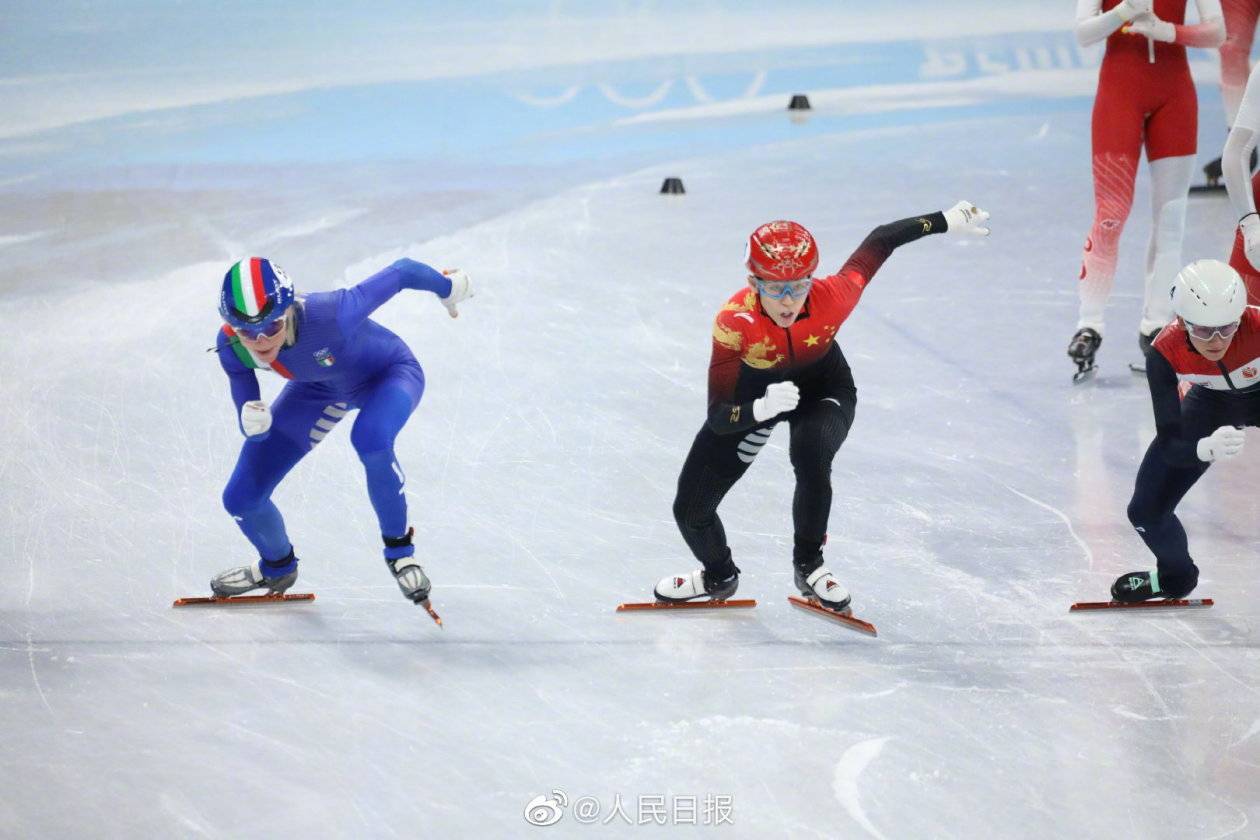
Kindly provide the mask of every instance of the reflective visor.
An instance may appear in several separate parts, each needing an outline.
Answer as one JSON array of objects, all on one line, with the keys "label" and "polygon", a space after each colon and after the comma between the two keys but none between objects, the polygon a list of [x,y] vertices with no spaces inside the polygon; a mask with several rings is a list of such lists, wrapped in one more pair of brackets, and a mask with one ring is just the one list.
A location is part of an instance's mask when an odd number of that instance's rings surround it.
[{"label": "reflective visor", "polygon": [[276,336],[284,330],[286,323],[286,319],[284,315],[266,324],[255,327],[240,327],[235,330],[241,336],[252,341]]}]

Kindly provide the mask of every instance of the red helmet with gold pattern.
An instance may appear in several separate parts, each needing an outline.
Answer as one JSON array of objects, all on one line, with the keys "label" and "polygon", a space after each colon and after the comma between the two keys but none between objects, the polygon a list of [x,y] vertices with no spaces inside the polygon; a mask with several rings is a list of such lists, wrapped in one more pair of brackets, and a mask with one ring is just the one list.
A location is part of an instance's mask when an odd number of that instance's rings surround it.
[{"label": "red helmet with gold pattern", "polygon": [[759,279],[773,281],[790,281],[811,277],[819,262],[819,255],[816,243],[809,231],[795,221],[779,220],[763,224],[754,231],[749,238],[746,250],[746,264],[749,271]]}]

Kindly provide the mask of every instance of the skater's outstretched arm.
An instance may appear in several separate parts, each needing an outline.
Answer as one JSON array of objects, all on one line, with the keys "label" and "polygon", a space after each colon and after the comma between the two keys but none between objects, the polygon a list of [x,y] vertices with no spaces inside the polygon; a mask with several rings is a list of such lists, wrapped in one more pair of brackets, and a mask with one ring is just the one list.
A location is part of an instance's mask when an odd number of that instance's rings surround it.
[{"label": "skater's outstretched arm", "polygon": [[344,335],[352,332],[380,306],[404,289],[411,289],[431,292],[438,296],[450,309],[454,309],[455,298],[468,297],[466,276],[462,277],[464,295],[460,297],[452,292],[461,291],[455,288],[455,278],[447,276],[426,264],[407,258],[403,258],[349,289],[344,290],[338,313],[338,324]]},{"label": "skater's outstretched arm", "polygon": [[879,226],[872,231],[846,261],[838,274],[861,288],[865,287],[896,248],[932,234],[949,233],[987,236],[990,230],[981,224],[989,218],[989,214],[966,201],[960,201],[950,209],[904,219]]}]

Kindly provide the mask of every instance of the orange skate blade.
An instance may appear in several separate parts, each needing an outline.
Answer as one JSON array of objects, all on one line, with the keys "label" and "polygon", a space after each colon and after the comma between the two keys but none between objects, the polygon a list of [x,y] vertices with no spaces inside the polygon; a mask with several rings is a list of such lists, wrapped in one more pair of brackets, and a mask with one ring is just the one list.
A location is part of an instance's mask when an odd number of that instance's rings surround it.
[{"label": "orange skate blade", "polygon": [[617,606],[616,612],[643,611],[712,609],[733,608],[751,608],[757,605],[756,599],[733,599],[724,601],[699,601],[674,603],[664,602],[624,603]]},{"label": "orange skate blade", "polygon": [[826,608],[813,601],[797,596],[788,596],[789,602],[797,607],[835,621],[847,627],[877,637],[877,631],[874,625],[851,615]]},{"label": "orange skate blade", "polygon": [[1209,598],[1204,599],[1178,599],[1158,600],[1127,603],[1111,601],[1105,602],[1079,602],[1071,605],[1070,612],[1104,610],[1125,610],[1142,609],[1153,610],[1183,608],[1207,608],[1214,605],[1214,601]]},{"label": "orange skate blade", "polygon": [[247,595],[227,597],[192,597],[176,599],[171,606],[176,607],[199,605],[228,606],[235,605],[283,603],[296,601],[301,602],[307,602],[315,600],[315,595],[311,593],[301,593],[287,594],[271,593],[264,595]]},{"label": "orange skate blade", "polygon": [[439,627],[444,627],[443,622],[441,618],[432,607],[427,599],[417,603],[425,609],[428,614]]}]

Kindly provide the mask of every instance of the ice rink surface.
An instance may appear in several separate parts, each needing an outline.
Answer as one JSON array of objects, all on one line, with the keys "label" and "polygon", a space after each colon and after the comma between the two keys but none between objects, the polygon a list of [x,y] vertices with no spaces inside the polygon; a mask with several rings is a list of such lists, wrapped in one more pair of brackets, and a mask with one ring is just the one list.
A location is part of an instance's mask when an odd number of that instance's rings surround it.
[{"label": "ice rink surface", "polygon": [[[1157,615],[1068,615],[1072,600],[1103,600],[1113,577],[1151,562],[1124,515],[1138,462],[1154,431],[1144,379],[1131,375],[1149,209],[1142,171],[1096,381],[1074,388],[1064,349],[1076,323],[1075,277],[1092,207],[1087,133],[1096,58],[1073,47],[1070,4],[1010,3],[971,32],[969,3],[755,3],[724,0],[676,8],[666,3],[488,5],[475,13],[435,5],[417,18],[400,3],[352,19],[329,3],[287,12],[232,3],[211,19],[136,3],[81,7],[71,20],[19,3],[5,41],[0,108],[15,116],[0,144],[0,646],[0,835],[8,837],[591,837],[675,833],[737,837],[1250,837],[1260,831],[1260,589],[1255,558],[1258,448],[1209,472],[1180,508],[1213,610]],[[618,617],[617,602],[648,599],[657,578],[694,567],[669,512],[678,470],[704,414],[710,322],[742,280],[742,240],[760,221],[787,216],[810,226],[834,269],[876,224],[948,206],[965,197],[992,211],[993,236],[982,242],[932,236],[896,252],[839,335],[860,389],[856,424],[835,463],[829,562],[881,635],[869,639],[789,608],[792,476],[781,429],[721,508],[752,611]],[[424,401],[396,445],[442,630],[401,597],[383,562],[359,464],[342,430],[315,449],[277,491],[314,605],[173,611],[173,597],[204,592],[211,574],[252,557],[218,498],[241,445],[224,376],[210,353],[221,272],[248,253],[272,257],[309,291],[352,284],[402,255],[471,272],[477,292],[453,321],[431,296],[405,292],[377,313],[414,348],[429,377]],[[1233,220],[1224,197],[1191,202],[1185,259],[1226,254]],[[1201,159],[1224,139],[1214,62],[1199,55]],[[554,826],[529,826],[525,804],[558,790],[567,804]],[[801,124],[781,110],[790,92],[811,93],[817,110]],[[663,176],[683,177],[685,197],[657,195]],[[120,48],[134,38],[156,45],[148,59]],[[583,824],[573,806],[586,796],[600,809]]]}]

